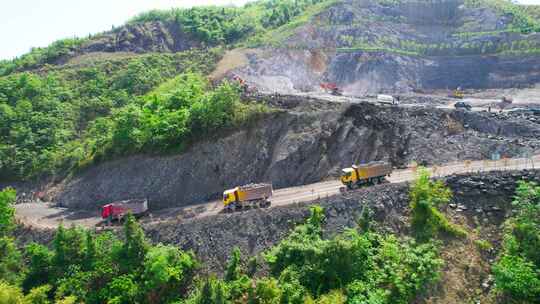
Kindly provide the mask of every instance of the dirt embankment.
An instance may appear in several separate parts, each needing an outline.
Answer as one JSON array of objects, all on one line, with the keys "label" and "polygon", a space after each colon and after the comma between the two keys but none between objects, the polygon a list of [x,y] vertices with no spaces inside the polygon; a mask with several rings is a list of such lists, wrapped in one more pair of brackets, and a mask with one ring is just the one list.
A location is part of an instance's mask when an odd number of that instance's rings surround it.
[{"label": "dirt embankment", "polygon": [[499,120],[483,113],[466,113],[433,109],[400,108],[382,107],[367,103],[353,104],[331,103],[313,100],[306,102],[300,97],[289,96],[276,99],[288,105],[288,110],[272,114],[254,125],[222,137],[217,137],[197,144],[184,154],[171,156],[135,156],[99,164],[65,181],[52,192],[56,194],[54,201],[65,207],[92,210],[106,202],[136,197],[147,197],[153,210],[191,205],[219,197],[223,189],[252,182],[272,182],[275,188],[280,188],[317,182],[338,175],[342,167],[355,163],[377,160],[388,160],[395,166],[402,166],[413,160],[428,164],[463,159],[486,159],[495,151],[503,155],[514,156],[539,149],[540,126],[532,123],[509,120]]}]

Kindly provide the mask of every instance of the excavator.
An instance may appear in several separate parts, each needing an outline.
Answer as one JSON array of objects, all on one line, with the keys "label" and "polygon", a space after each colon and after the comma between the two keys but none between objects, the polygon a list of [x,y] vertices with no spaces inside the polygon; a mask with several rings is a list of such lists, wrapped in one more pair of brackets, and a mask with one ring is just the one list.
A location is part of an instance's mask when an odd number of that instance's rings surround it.
[{"label": "excavator", "polygon": [[343,91],[338,87],[336,83],[321,83],[320,86],[324,91],[331,94],[335,96],[341,96],[343,95]]},{"label": "excavator", "polygon": [[453,98],[462,99],[464,98],[464,93],[461,87],[457,87],[456,89],[449,94],[449,97]]}]

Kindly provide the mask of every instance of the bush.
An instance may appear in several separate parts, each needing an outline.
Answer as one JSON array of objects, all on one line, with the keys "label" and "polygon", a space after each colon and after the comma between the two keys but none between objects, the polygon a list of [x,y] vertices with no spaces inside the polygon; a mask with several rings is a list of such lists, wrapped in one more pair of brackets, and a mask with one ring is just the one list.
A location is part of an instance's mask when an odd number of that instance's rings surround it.
[{"label": "bush", "polygon": [[538,303],[538,299],[540,299],[540,280],[537,267],[531,262],[526,261],[525,259],[517,256],[508,255],[504,255],[493,268],[493,271],[495,279],[495,287],[499,290],[503,291],[506,295],[510,296],[513,300],[524,301],[528,303]]},{"label": "bush", "polygon": [[0,281],[0,304],[22,304],[23,302],[23,295],[21,291],[18,287],[14,286],[2,281]]},{"label": "bush", "polygon": [[278,277],[281,285],[292,284],[289,291],[282,286],[282,297],[290,297],[299,298],[305,295],[304,289],[317,298],[333,290],[346,288],[354,304],[377,298],[386,303],[407,303],[423,290],[426,286],[438,280],[438,271],[443,262],[438,257],[436,247],[431,244],[418,245],[414,242],[401,242],[393,237],[384,237],[372,232],[361,234],[354,230],[350,230],[329,240],[322,239],[321,227],[324,217],[320,208],[312,208],[312,214],[305,224],[296,227],[291,234],[268,252],[265,256],[273,276]]},{"label": "bush", "polygon": [[507,228],[503,241],[503,249],[500,259],[493,268],[496,289],[500,291],[510,299],[514,301],[523,301],[529,303],[539,303],[540,295],[540,255],[540,187],[534,183],[530,182],[520,181],[516,190],[516,194],[513,201],[513,205],[517,211],[514,217],[510,218],[506,224]]},{"label": "bush", "polygon": [[412,214],[411,225],[416,238],[421,241],[426,241],[442,232],[452,235],[462,237],[467,234],[463,229],[455,225],[451,224],[441,212],[437,210],[438,206],[448,203],[451,199],[452,195],[451,191],[440,181],[431,181],[428,173],[425,169],[421,169],[418,177],[411,186],[409,191],[410,203]]},{"label": "bush", "polygon": [[11,232],[15,226],[14,221],[15,209],[12,205],[14,204],[16,197],[16,191],[11,188],[7,188],[0,191],[0,238],[9,236]]}]

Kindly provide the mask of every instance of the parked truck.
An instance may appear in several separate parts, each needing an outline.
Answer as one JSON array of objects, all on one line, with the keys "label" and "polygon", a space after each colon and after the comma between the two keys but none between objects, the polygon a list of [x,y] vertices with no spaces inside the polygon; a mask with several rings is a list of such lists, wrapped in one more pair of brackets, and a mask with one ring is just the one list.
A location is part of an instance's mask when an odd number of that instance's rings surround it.
[{"label": "parked truck", "polygon": [[148,199],[131,199],[127,200],[113,202],[102,206],[101,211],[101,217],[109,221],[116,220],[120,220],[129,213],[133,214],[135,216],[139,216],[144,214],[148,209]]},{"label": "parked truck", "polygon": [[260,184],[251,184],[240,186],[224,191],[223,196],[223,202],[225,211],[233,211],[253,207],[267,207],[271,204],[270,199],[272,197],[273,191],[272,184],[262,183]]},{"label": "parked truck", "polygon": [[392,171],[392,166],[388,163],[381,161],[371,162],[367,164],[355,165],[349,168],[342,169],[341,182],[347,187],[346,189],[351,189],[360,187],[364,185],[372,185],[380,183],[385,181],[385,177],[390,175]]},{"label": "parked truck", "polygon": [[382,104],[399,105],[399,98],[393,97],[395,96],[380,94],[378,94],[377,97],[377,101]]}]

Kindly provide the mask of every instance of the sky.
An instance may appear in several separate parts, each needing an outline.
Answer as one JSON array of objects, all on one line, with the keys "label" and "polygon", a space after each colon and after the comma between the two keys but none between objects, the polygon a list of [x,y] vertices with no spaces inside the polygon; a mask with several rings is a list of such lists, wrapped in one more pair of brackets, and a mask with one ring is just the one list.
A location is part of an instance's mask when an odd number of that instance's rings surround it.
[{"label": "sky", "polygon": [[[0,4],[0,59],[10,59],[28,52],[31,47],[42,47],[62,38],[83,37],[111,29],[113,25],[119,26],[132,17],[142,12],[153,9],[166,9],[174,7],[188,7],[196,5],[242,5],[251,0],[78,0],[3,0]],[[522,3],[533,4],[540,4],[540,0],[518,0]]]}]

